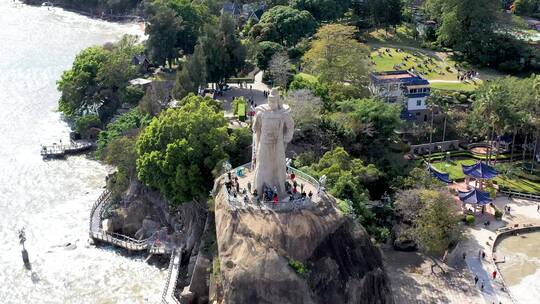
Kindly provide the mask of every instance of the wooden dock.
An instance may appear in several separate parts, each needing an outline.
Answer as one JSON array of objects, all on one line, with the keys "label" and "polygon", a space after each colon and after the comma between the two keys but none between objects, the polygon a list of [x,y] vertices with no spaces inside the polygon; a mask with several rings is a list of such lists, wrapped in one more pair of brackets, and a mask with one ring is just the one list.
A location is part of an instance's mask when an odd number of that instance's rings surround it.
[{"label": "wooden dock", "polygon": [[73,141],[65,145],[61,143],[59,144],[53,143],[53,145],[47,146],[42,146],[40,153],[43,158],[63,158],[68,155],[72,155],[81,153],[91,149],[93,147],[93,143],[86,141]]}]

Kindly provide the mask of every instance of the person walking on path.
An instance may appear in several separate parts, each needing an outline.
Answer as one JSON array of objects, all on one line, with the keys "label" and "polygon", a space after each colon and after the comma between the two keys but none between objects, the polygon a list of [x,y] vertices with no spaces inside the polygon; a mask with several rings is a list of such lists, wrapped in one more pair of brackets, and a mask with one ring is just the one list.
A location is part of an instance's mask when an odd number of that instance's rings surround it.
[{"label": "person walking on path", "polygon": [[495,269],[492,274],[493,280],[497,279],[496,278],[497,272]]},{"label": "person walking on path", "polygon": [[466,258],[466,252],[463,252],[462,255],[464,261]]},{"label": "person walking on path", "polygon": [[482,280],[481,286],[481,290],[483,293],[484,287],[484,280]]},{"label": "person walking on path", "polygon": [[474,278],[475,286],[476,286],[478,282],[479,279],[477,275],[476,274]]}]

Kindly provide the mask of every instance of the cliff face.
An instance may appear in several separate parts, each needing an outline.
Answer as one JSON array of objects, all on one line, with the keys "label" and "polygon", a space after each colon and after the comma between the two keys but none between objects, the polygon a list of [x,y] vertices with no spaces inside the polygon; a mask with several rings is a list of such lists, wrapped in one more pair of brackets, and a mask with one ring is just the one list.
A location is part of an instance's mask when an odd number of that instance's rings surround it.
[{"label": "cliff face", "polygon": [[[220,280],[222,294],[219,301],[225,303],[393,303],[388,280],[383,268],[380,253],[371,243],[367,234],[362,227],[340,213],[334,206],[334,198],[325,195],[316,209],[285,213],[263,212],[257,209],[232,211],[229,207],[224,191],[217,191],[215,196],[216,210],[215,216],[220,269]],[[224,188],[218,183],[218,190]],[[292,264],[296,264],[293,270]]]}]

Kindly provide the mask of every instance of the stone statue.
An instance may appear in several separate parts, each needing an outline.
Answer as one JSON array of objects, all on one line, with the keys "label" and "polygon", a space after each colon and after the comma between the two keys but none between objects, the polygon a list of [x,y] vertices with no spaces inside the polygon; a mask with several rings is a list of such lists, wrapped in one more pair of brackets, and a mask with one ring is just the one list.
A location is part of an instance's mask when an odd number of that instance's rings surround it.
[{"label": "stone statue", "polygon": [[285,194],[286,170],[286,165],[285,150],[286,146],[292,139],[294,131],[294,123],[291,116],[289,105],[283,105],[277,89],[273,88],[268,97],[268,104],[258,106],[255,110],[255,115],[253,125],[254,136],[253,141],[254,157],[253,162],[255,166],[254,183],[254,187],[259,193],[263,193],[264,186],[277,190],[280,197]]}]

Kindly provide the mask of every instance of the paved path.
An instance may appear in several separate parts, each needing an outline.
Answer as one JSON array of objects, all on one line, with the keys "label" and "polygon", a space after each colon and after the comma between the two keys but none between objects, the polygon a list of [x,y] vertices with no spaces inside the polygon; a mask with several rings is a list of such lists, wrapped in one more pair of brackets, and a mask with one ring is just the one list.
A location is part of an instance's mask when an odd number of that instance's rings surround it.
[{"label": "paved path", "polygon": [[473,287],[474,283],[473,278],[463,271],[464,263],[458,263],[453,267],[439,262],[440,267],[435,265],[432,259],[419,252],[399,252],[392,249],[385,249],[383,252],[385,267],[391,282],[391,286],[395,303],[404,304],[429,304],[433,303],[478,304],[483,303],[482,298],[478,290]]},{"label": "paved path", "polygon": [[255,75],[253,84],[248,84],[242,88],[236,84],[232,83],[228,85],[232,88],[228,91],[224,92],[223,96],[218,96],[216,100],[222,101],[223,106],[226,113],[226,115],[231,113],[231,104],[233,99],[237,97],[243,97],[247,99],[253,99],[256,106],[266,103],[266,99],[264,96],[264,91],[269,91],[270,87],[263,83],[262,80],[263,72],[261,71]]},{"label": "paved path", "polygon": [[[461,243],[456,251],[458,255],[466,252],[467,256],[466,263],[471,276],[478,275],[479,279],[484,281],[484,290],[483,294],[485,303],[513,303],[510,294],[506,291],[502,290],[503,286],[499,273],[494,281],[491,276],[492,272],[497,269],[491,254],[493,243],[497,234],[497,229],[504,227],[511,227],[518,224],[520,228],[525,224],[540,225],[540,215],[537,211],[538,202],[531,201],[523,199],[510,199],[504,196],[500,196],[495,199],[494,203],[498,209],[503,210],[505,206],[510,206],[511,210],[510,214],[505,214],[500,221],[494,220],[491,215],[478,216],[476,225],[467,229],[466,234],[466,239]],[[479,250],[486,252],[486,259],[482,259],[478,257]],[[485,220],[490,220],[490,226],[482,225]],[[506,257],[497,256],[500,261]]]}]

